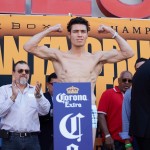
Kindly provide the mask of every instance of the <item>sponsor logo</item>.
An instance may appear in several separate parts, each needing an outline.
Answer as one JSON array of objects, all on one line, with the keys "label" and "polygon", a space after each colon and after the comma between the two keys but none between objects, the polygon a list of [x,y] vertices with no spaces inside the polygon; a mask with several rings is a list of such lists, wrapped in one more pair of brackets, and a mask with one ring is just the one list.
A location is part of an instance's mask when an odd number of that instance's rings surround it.
[{"label": "sponsor logo", "polygon": [[66,109],[68,107],[82,107],[82,104],[79,102],[83,101],[81,102],[86,101],[89,99],[87,99],[87,95],[67,95],[64,93],[59,93],[56,97],[56,101],[65,105]]},{"label": "sponsor logo", "polygon": [[[64,116],[60,122],[59,127],[60,132],[65,138],[70,139],[77,139],[78,142],[81,142],[81,138],[83,134],[80,132],[82,132],[81,123],[81,119],[82,119],[86,116],[84,116],[80,113],[78,113],[78,114],[72,117],[70,117],[74,114],[68,114],[65,116]],[[70,121],[70,128],[68,131],[67,127],[67,123],[69,123]]]},{"label": "sponsor logo", "polygon": [[78,94],[79,90],[79,88],[72,86],[66,89],[68,95],[69,94]]}]

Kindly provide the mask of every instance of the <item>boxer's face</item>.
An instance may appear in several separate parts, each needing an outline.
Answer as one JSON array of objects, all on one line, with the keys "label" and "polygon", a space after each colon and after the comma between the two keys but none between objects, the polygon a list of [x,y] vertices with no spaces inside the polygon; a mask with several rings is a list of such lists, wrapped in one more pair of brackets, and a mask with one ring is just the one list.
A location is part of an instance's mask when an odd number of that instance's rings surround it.
[{"label": "boxer's face", "polygon": [[82,24],[74,24],[73,26],[72,24],[71,33],[70,31],[68,36],[71,41],[71,44],[74,46],[79,47],[83,47],[85,44],[86,40],[88,36],[88,34],[86,26]]}]

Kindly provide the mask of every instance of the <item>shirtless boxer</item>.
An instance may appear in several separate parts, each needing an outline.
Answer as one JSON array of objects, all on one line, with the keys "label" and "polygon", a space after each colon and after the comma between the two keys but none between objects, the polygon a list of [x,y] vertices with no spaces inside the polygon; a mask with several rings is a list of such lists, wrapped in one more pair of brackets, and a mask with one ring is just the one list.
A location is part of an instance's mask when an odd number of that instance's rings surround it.
[{"label": "shirtless boxer", "polygon": [[[99,35],[101,33],[108,33],[112,35],[112,36],[117,42],[119,46],[120,50],[113,49],[109,51],[102,51],[100,50],[95,53],[92,54],[86,51],[85,48],[86,39],[88,38],[88,33],[90,30],[90,26],[88,22],[88,21],[81,17],[75,17],[77,18],[72,18],[67,25],[68,34],[68,38],[70,39],[72,45],[71,49],[66,52],[63,52],[58,49],[50,48],[46,46],[38,46],[39,42],[46,36],[51,32],[60,32],[63,30],[61,24],[58,24],[54,26],[52,26],[41,32],[33,36],[30,40],[25,43],[24,48],[27,52],[31,53],[36,56],[43,59],[50,60],[52,63],[54,67],[55,72],[57,75],[58,79],[62,82],[91,82],[92,104],[93,111],[96,115],[96,120],[97,118],[97,111],[95,103],[96,97],[95,99],[94,90],[97,78],[101,71],[104,64],[107,63],[113,63],[121,61],[129,58],[133,56],[134,54],[132,49],[127,42],[110,27],[105,25],[100,25],[98,28]],[[97,126],[93,125],[93,146],[94,146],[96,131],[96,127]]]}]

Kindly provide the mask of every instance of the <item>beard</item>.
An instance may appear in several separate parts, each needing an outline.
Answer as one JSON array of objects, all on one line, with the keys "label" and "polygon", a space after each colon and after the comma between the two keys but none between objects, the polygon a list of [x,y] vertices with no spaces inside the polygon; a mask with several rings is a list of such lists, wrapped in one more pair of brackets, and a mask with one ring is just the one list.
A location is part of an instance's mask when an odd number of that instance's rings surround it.
[{"label": "beard", "polygon": [[28,81],[27,80],[25,77],[21,77],[19,81],[19,84],[24,85],[26,85]]}]

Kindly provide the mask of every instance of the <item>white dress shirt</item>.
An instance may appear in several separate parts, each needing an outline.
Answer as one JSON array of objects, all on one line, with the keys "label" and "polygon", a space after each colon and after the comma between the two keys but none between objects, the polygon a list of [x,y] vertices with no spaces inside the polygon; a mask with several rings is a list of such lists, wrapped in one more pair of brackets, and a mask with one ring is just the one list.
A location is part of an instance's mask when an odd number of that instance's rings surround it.
[{"label": "white dress shirt", "polygon": [[15,100],[15,102],[13,102],[10,98],[12,95],[12,86],[10,83],[9,85],[5,85],[1,87],[0,88],[0,113],[2,129],[8,130],[11,132],[39,132],[40,130],[39,116],[37,115],[45,115],[49,112],[50,106],[50,104],[48,100],[42,95],[42,97],[37,99],[35,98],[34,93],[35,87],[28,84],[26,88],[24,89],[23,94],[20,90],[17,97]]}]

